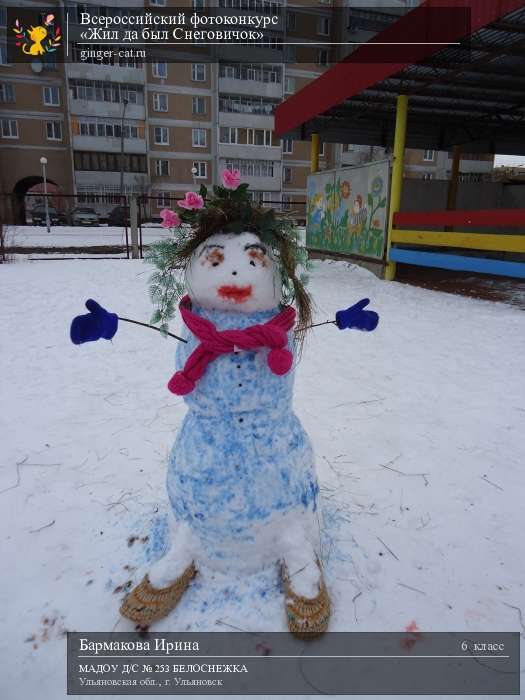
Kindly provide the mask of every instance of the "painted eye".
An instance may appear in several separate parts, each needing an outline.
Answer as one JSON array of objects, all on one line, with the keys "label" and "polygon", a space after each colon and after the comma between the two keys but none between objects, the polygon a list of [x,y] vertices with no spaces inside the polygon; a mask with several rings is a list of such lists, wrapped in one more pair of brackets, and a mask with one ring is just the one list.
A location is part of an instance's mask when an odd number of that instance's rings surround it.
[{"label": "painted eye", "polygon": [[255,260],[250,260],[250,265],[254,266],[255,268],[256,264],[254,261]]},{"label": "painted eye", "polygon": [[213,262],[212,265],[214,267],[218,266],[219,264],[219,262]]}]

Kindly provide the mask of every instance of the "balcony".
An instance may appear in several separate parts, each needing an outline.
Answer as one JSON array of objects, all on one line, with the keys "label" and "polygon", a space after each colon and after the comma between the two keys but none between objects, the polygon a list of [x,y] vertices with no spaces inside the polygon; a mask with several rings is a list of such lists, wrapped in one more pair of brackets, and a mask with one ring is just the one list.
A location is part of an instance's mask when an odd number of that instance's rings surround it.
[{"label": "balcony", "polygon": [[[121,141],[119,137],[101,137],[93,136],[73,135],[73,147],[75,150],[88,151],[97,151],[121,153]],[[146,140],[140,138],[126,139],[125,137],[123,149],[124,153],[147,153]]]},{"label": "balcony", "polygon": [[219,77],[219,89],[221,92],[242,94],[247,95],[258,95],[270,98],[282,99],[283,91],[283,87],[281,82],[266,82],[255,80],[249,80],[226,77]]},{"label": "balcony", "polygon": [[[281,171],[280,162],[274,162],[273,175],[253,175],[242,173],[241,178],[242,182],[248,184],[251,190],[268,191],[281,191]],[[225,159],[225,155],[221,153],[219,165],[220,171],[228,166]]]},{"label": "balcony", "polygon": [[[70,99],[70,111],[72,115],[77,115],[103,117],[109,117],[119,119],[122,117],[123,107],[123,103],[115,102],[79,99]],[[143,104],[137,104],[127,103],[125,114],[126,119],[145,120],[145,108]]]},{"label": "balcony", "polygon": [[273,146],[260,146],[244,144],[230,144],[218,143],[220,156],[224,158],[272,161],[281,161],[281,148]]},{"label": "balcony", "polygon": [[67,63],[66,67],[68,78],[74,78],[115,82],[126,83],[136,83],[145,84],[145,71],[141,69],[122,67],[118,65],[102,65],[90,63]]},{"label": "balcony", "polygon": [[274,115],[266,115],[235,112],[219,112],[219,124],[222,126],[226,126],[263,129],[273,130],[274,126]]}]

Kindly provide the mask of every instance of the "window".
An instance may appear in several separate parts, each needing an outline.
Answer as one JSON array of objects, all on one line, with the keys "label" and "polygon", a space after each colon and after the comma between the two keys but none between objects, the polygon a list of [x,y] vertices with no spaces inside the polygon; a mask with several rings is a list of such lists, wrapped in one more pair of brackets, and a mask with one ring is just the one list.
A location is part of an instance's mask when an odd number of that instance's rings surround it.
[{"label": "window", "polygon": [[324,142],[320,142],[319,147],[319,155],[320,157],[324,157],[325,155],[325,146]]},{"label": "window", "polygon": [[166,5],[166,0],[150,0],[149,4],[151,5],[149,6],[160,7],[165,7]]},{"label": "window", "polygon": [[288,184],[292,182],[292,168],[289,166],[284,166],[283,169],[283,183],[287,183]]},{"label": "window", "polygon": [[13,84],[9,83],[0,83],[0,102],[15,102],[15,89]]},{"label": "window", "polygon": [[284,90],[285,94],[293,94],[295,91],[295,78],[293,77],[285,77],[284,84]]},{"label": "window", "polygon": [[207,163],[204,161],[194,161],[192,166],[197,172],[192,176],[195,178],[207,178]]},{"label": "window", "polygon": [[206,147],[206,129],[192,129],[192,147]]},{"label": "window", "polygon": [[330,17],[317,17],[317,34],[327,36],[330,34]]},{"label": "window", "polygon": [[270,177],[274,177],[274,161],[241,159],[226,159],[226,168],[233,170],[237,169],[241,171],[241,176]]},{"label": "window", "polygon": [[239,80],[246,80],[270,83],[280,83],[282,80],[282,71],[280,67],[274,65],[264,64],[238,64],[240,63],[231,64],[219,63],[219,78],[231,78]]},{"label": "window", "polygon": [[1,136],[4,138],[19,138],[18,125],[17,120],[5,119],[1,119]]},{"label": "window", "polygon": [[323,66],[327,65],[328,61],[328,51],[325,49],[318,49],[317,54],[317,65]]},{"label": "window", "polygon": [[282,210],[286,211],[291,210],[292,206],[292,199],[291,195],[283,193],[282,196]]},{"label": "window", "polygon": [[353,152],[354,148],[354,145],[352,144],[343,144],[343,152]]},{"label": "window", "polygon": [[285,61],[292,63],[298,62],[297,61],[297,55],[296,46],[288,44],[289,45],[285,45],[284,49],[284,55]]},{"label": "window", "polygon": [[233,127],[221,127],[219,133],[219,139],[220,143],[229,144],[238,144],[238,132],[237,128]]},{"label": "window", "polygon": [[206,80],[206,68],[205,64],[199,63],[193,63],[192,66],[192,81],[202,82]]},{"label": "window", "polygon": [[199,11],[201,11],[205,9],[205,0],[193,0],[193,9]]},{"label": "window", "polygon": [[293,152],[293,139],[289,138],[285,138],[282,142],[283,146],[283,154],[292,154]]},{"label": "window", "polygon": [[169,176],[170,172],[169,164],[169,160],[155,160],[155,171],[157,176]]},{"label": "window", "polygon": [[48,140],[62,140],[62,126],[60,122],[56,121],[47,121],[46,124],[46,136]]},{"label": "window", "polygon": [[[75,170],[94,171],[104,171],[117,172],[121,170],[120,159],[120,154],[99,152],[74,151],[74,162]],[[123,160],[124,171],[146,173],[147,167],[146,156],[141,154],[124,154],[124,162]]]},{"label": "window", "polygon": [[60,95],[59,88],[57,87],[43,86],[43,104],[47,106],[59,106],[60,102]]},{"label": "window", "polygon": [[154,127],[154,143],[158,145],[169,145],[169,131],[168,127]]},{"label": "window", "polygon": [[154,62],[152,65],[152,69],[153,77],[163,79],[167,78],[167,62]]},{"label": "window", "polygon": [[271,130],[259,129],[247,129],[247,144],[251,145],[266,146],[271,146],[272,142],[272,134]]},{"label": "window", "polygon": [[206,114],[206,101],[205,97],[198,96],[192,98],[192,114]]},{"label": "window", "polygon": [[[121,133],[122,123],[120,119],[88,117],[80,117],[78,122],[73,121],[73,133],[76,135],[109,138],[121,138]],[[124,122],[123,133],[125,139],[133,139],[144,138],[144,128],[143,123],[132,120],[127,120]]]},{"label": "window", "polygon": [[221,95],[219,98],[219,111],[224,112],[248,114],[268,115],[272,115],[274,108],[280,103],[276,100],[255,96],[233,95]]},{"label": "window", "polygon": [[424,152],[423,156],[423,160],[428,162],[430,161],[434,161],[435,155],[435,151],[431,149],[425,149]]},{"label": "window", "polygon": [[154,111],[163,112],[168,112],[168,95],[161,93],[155,93],[153,97],[153,107]]},{"label": "window", "polygon": [[295,31],[296,29],[296,17],[297,19],[296,13],[292,12],[293,11],[288,11],[286,17],[286,27],[287,31]]},{"label": "window", "polygon": [[158,192],[157,195],[157,207],[162,209],[163,208],[170,207],[170,193],[168,192]]},{"label": "window", "polygon": [[5,30],[0,28],[0,65],[8,65],[7,58],[7,40]]},{"label": "window", "polygon": [[57,71],[57,66],[56,55],[52,53],[45,53],[42,58],[43,68],[44,71]]},{"label": "window", "polygon": [[144,91],[143,86],[134,84],[122,84],[99,81],[76,79],[72,79],[69,81],[70,91],[72,99],[102,102],[121,103],[125,98],[130,103],[140,105],[144,105]]}]

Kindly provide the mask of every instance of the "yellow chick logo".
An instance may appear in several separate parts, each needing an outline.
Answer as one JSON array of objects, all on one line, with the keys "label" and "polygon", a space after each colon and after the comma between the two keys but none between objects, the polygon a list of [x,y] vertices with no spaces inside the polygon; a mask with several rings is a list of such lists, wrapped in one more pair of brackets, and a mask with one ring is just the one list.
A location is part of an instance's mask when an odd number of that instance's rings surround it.
[{"label": "yellow chick logo", "polygon": [[54,15],[50,14],[45,17],[43,25],[32,26],[26,31],[17,18],[13,28],[16,38],[16,46],[21,48],[23,53],[35,57],[56,51],[62,39],[60,26],[54,24]]}]

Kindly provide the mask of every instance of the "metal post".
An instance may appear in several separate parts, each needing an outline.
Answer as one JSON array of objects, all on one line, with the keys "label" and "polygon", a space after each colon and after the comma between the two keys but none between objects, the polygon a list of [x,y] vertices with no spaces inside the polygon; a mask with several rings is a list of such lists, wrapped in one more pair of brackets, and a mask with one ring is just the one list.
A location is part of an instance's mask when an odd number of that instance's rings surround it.
[{"label": "metal post", "polygon": [[461,156],[461,146],[455,145],[453,148],[453,155],[451,177],[449,184],[447,198],[447,210],[455,210],[456,208],[458,187]]},{"label": "metal post", "polygon": [[132,196],[130,199],[130,224],[131,238],[132,258],[135,259],[139,258],[138,230],[137,202],[136,196]]},{"label": "metal post", "polygon": [[124,170],[124,121],[126,109],[128,103],[128,99],[123,99],[123,107],[121,121],[121,129],[120,152],[120,194],[124,194],[123,190]]},{"label": "metal post", "polygon": [[42,166],[43,176],[44,194],[44,198],[45,212],[47,233],[50,233],[50,227],[49,208],[47,190],[46,166],[47,162],[47,158],[43,156],[39,159]]},{"label": "metal post", "polygon": [[400,210],[401,202],[403,180],[404,164],[404,157],[407,127],[408,103],[408,96],[404,95],[399,95],[397,99],[395,133],[393,158],[392,177],[390,190],[389,219],[387,235],[387,252],[386,256],[387,262],[385,268],[385,280],[393,281],[396,273],[396,266],[395,262],[389,260],[390,253],[394,214]]},{"label": "metal post", "polygon": [[312,133],[311,138],[311,165],[310,169],[311,173],[316,173],[319,169],[319,155],[320,141],[320,137],[319,133]]}]

